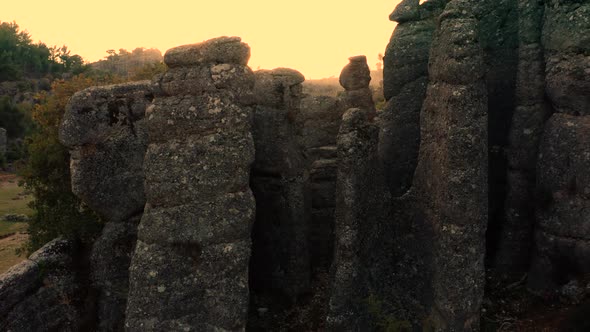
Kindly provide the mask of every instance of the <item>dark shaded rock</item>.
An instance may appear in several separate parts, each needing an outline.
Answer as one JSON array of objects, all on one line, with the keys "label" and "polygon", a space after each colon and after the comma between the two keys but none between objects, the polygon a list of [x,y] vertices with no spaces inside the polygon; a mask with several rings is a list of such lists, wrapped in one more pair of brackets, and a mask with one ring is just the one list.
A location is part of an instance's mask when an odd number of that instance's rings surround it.
[{"label": "dark shaded rock", "polygon": [[375,114],[375,107],[369,85],[371,79],[370,75],[370,71],[366,61],[366,56],[357,56],[349,58],[350,63],[343,68],[340,75],[339,82],[345,88],[345,92],[339,97],[342,109],[357,108],[361,108],[370,110]]},{"label": "dark shaded rock", "polygon": [[[497,106],[506,105],[502,108],[495,107],[490,102],[490,116],[494,117],[490,122],[490,130],[500,134],[504,127],[502,123],[510,118],[509,114],[501,109],[510,110],[508,103],[510,96],[505,91],[514,91],[514,104],[507,139],[497,134],[490,137],[490,173],[490,223],[488,233],[488,263],[492,270],[491,275],[495,282],[511,283],[521,279],[528,270],[533,239],[535,170],[539,140],[542,133],[544,124],[551,112],[545,101],[545,69],[543,51],[540,43],[544,5],[538,1],[520,0],[517,4],[517,18],[512,18],[512,12],[503,14],[514,23],[518,22],[518,47],[511,45],[510,38],[506,44],[518,51],[518,63],[515,72],[515,85],[511,87],[498,85],[500,94],[495,98]],[[512,70],[512,66],[506,67],[505,60],[497,65],[506,70]],[[501,78],[512,77],[509,72],[503,72]],[[485,29],[483,20],[481,29]],[[499,204],[503,201],[503,207]]]},{"label": "dark shaded rock", "polygon": [[79,331],[83,323],[83,312],[84,286],[76,274],[74,253],[77,248],[70,242],[60,239],[55,239],[31,255],[28,259],[13,267],[0,276],[0,330],[5,331]]},{"label": "dark shaded rock", "polygon": [[541,141],[537,169],[537,190],[540,196],[537,209],[536,246],[529,278],[529,286],[536,291],[554,290],[558,286],[565,284],[575,278],[579,278],[589,273],[590,253],[590,216],[587,212],[590,206],[590,116],[579,117],[562,114],[554,114],[547,124]]},{"label": "dark shaded rock", "polygon": [[349,57],[349,63],[342,70],[339,79],[340,85],[347,90],[356,90],[368,87],[371,79],[370,75],[370,71],[368,66],[366,56],[363,55],[359,56]]},{"label": "dark shaded rock", "polygon": [[333,97],[323,96],[316,97],[312,96],[305,96],[301,103],[301,108],[296,118],[297,126],[302,129],[297,139],[306,156],[307,170],[309,174],[309,181],[308,186],[311,191],[311,216],[309,228],[310,235],[309,242],[310,255],[312,263],[312,271],[317,272],[321,269],[324,273],[329,269],[333,254],[333,239],[336,177],[337,163],[337,150],[336,143],[342,116],[345,110],[342,105],[342,101]]},{"label": "dark shaded rock", "polygon": [[484,78],[483,56],[476,31],[478,22],[474,15],[475,1],[464,1],[456,0],[449,3],[440,17],[440,22],[433,41],[429,66],[430,82],[422,111],[420,155],[413,184],[418,203],[417,222],[426,230],[431,229],[433,237],[430,242],[421,243],[432,251],[432,263],[423,272],[432,285],[431,303],[428,298],[418,299],[424,303],[428,320],[435,329],[452,330],[477,330],[479,326],[479,313],[483,295],[484,277],[485,234],[488,215],[487,177],[488,171],[487,144],[487,93]]},{"label": "dark shaded rock", "polygon": [[[335,147],[337,134],[340,126],[341,118],[345,110],[340,106],[340,102],[335,98],[327,96],[305,96],[301,102],[301,109],[296,119],[298,126],[302,126],[302,131],[300,136],[301,144],[305,150],[310,151],[315,148],[328,147]],[[311,158],[310,162],[316,159]]]},{"label": "dark shaded rock", "polygon": [[366,302],[371,292],[367,266],[370,266],[372,252],[369,237],[373,232],[382,212],[380,202],[387,200],[378,189],[380,177],[378,175],[379,165],[377,154],[378,127],[370,120],[371,110],[354,108],[345,112],[338,137],[338,152],[337,199],[335,218],[335,244],[334,259],[331,270],[331,290],[328,315],[326,319],[327,329],[331,331],[340,331],[344,330],[357,331],[367,330],[370,326]]},{"label": "dark shaded rock", "polygon": [[308,230],[311,205],[308,184],[308,170],[303,150],[298,139],[302,128],[294,121],[300,110],[303,75],[293,69],[279,68],[278,69],[257,71],[254,93],[257,104],[254,109],[253,135],[256,149],[256,156],[250,182],[256,201],[257,209],[256,220],[252,233],[253,245],[250,269],[250,283],[254,292],[270,294],[277,301],[283,300],[289,303],[295,303],[299,296],[308,290],[310,282],[310,261],[308,243]]},{"label": "dark shaded rock", "polygon": [[[411,185],[414,172],[417,163],[420,140],[420,112],[426,93],[426,89],[428,82],[428,62],[432,36],[435,29],[435,19],[437,15],[431,15],[416,16],[409,20],[402,21],[397,26],[387,46],[384,59],[384,92],[387,103],[383,111],[379,116],[381,131],[380,130],[379,149],[380,157],[384,164],[386,179],[391,193],[395,196],[400,196],[406,192]],[[423,4],[419,9],[416,2],[416,14],[430,10]],[[405,8],[406,2],[402,2],[397,7],[394,14],[401,8]],[[440,13],[442,8],[434,12]]]},{"label": "dark shaded rock", "polygon": [[[212,67],[204,81],[224,79],[222,71],[229,70],[227,84],[217,85],[215,90],[209,92],[191,89],[191,80],[181,81],[165,94],[159,94],[152,105],[146,112],[149,143],[144,162],[146,206],[139,228],[137,245],[131,262],[129,282],[130,287],[125,328],[131,331],[191,330],[203,331],[222,330],[241,330],[245,328],[249,297],[248,284],[248,262],[250,255],[250,233],[254,215],[253,195],[248,186],[250,166],[254,160],[254,144],[251,132],[252,113],[250,108],[243,106],[240,94],[252,88],[255,78],[245,65],[249,55],[249,47],[237,38],[220,38],[197,44],[178,47],[168,51],[165,56],[166,63],[181,77],[183,72],[207,73],[199,68],[217,63],[223,70],[218,73]],[[154,82],[156,86],[163,82],[158,76]]]},{"label": "dark shaded rock", "polygon": [[389,16],[390,21],[394,21],[399,23],[403,23],[409,21],[419,19],[420,16],[419,11],[419,0],[403,0],[398,4],[394,10]]},{"label": "dark shaded rock", "polygon": [[546,4],[542,34],[542,44],[545,50],[546,68],[546,92],[550,99],[553,106],[557,112],[575,115],[590,115],[590,59],[588,55],[590,51],[590,37],[588,33],[590,29],[590,3],[582,1],[549,0]]},{"label": "dark shaded rock", "polygon": [[135,217],[123,223],[119,222],[108,222],[104,227],[101,235],[95,242],[90,256],[91,266],[91,278],[92,284],[98,291],[97,305],[98,309],[98,331],[124,331],[125,311],[129,287],[129,269],[132,254],[136,244],[137,234],[137,227],[140,217]]}]

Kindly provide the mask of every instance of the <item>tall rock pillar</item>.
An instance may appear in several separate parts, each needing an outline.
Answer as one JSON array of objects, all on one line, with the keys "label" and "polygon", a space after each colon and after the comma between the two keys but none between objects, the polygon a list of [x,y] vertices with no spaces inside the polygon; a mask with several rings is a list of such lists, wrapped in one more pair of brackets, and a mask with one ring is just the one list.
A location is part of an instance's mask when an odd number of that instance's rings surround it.
[{"label": "tall rock pillar", "polygon": [[127,308],[126,328],[130,331],[190,330],[195,331],[242,331],[246,324],[249,295],[248,288],[248,266],[250,254],[250,233],[255,211],[255,202],[249,187],[250,166],[254,159],[254,144],[251,133],[252,110],[244,105],[252,101],[251,90],[254,84],[254,75],[246,65],[250,55],[250,48],[237,37],[221,37],[197,44],[181,46],[168,50],[165,55],[165,62],[170,69],[153,81],[156,98],[146,113],[149,143],[144,163],[146,207],[138,229],[138,239],[130,270],[130,290]]}]

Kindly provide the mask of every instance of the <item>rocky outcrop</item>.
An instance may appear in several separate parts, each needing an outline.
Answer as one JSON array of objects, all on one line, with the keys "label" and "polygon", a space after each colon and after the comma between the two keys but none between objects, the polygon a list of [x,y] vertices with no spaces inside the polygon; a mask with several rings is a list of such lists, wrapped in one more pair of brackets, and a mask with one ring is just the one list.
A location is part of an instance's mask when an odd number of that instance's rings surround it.
[{"label": "rocky outcrop", "polygon": [[444,6],[442,2],[430,1],[418,6],[418,1],[402,1],[390,16],[390,20],[399,22],[387,46],[384,58],[384,93],[387,103],[383,111],[380,115],[380,127],[379,150],[380,156],[386,170],[386,180],[391,193],[395,196],[400,196],[406,192],[411,185],[414,171],[417,163],[420,140],[420,112],[426,93],[426,89],[428,82],[428,64],[430,48],[436,24],[436,18]]},{"label": "rocky outcrop", "polygon": [[[505,172],[505,181],[495,180],[497,191],[503,191],[505,186],[503,216],[492,214],[497,209],[491,208],[490,232],[488,237],[489,259],[495,281],[504,282],[513,282],[520,279],[528,271],[533,240],[535,174],[539,139],[551,108],[546,104],[544,88],[545,67],[541,42],[541,30],[544,7],[542,2],[536,1],[522,0],[518,2],[518,21],[518,46],[518,62],[516,70],[515,85],[513,89],[515,99],[506,149],[506,162],[495,165],[496,173]],[[501,202],[501,195],[495,194],[491,198],[498,207]],[[496,78],[501,81],[512,76],[508,73],[503,73]],[[510,117],[508,113],[494,115],[502,120]],[[494,150],[496,156],[504,154],[501,148]],[[499,91],[512,91],[507,86]],[[506,64],[502,63],[498,67],[504,68]],[[505,96],[501,96],[503,100],[509,100]],[[491,185],[495,182],[490,178]],[[509,106],[503,109],[510,110]]]},{"label": "rocky outcrop", "polygon": [[536,185],[537,199],[535,237],[535,248],[527,285],[535,292],[555,292],[559,287],[586,277],[590,271],[588,267],[590,262],[590,221],[588,217],[590,172],[590,75],[590,40],[588,34],[590,30],[590,3],[573,1],[550,0],[546,1],[541,39],[545,57],[545,92],[555,112],[546,125],[540,143],[538,161],[536,169]]},{"label": "rocky outcrop", "polygon": [[343,116],[338,138],[338,169],[336,187],[337,199],[335,219],[335,248],[334,259],[331,270],[331,290],[328,315],[326,321],[328,330],[333,331],[349,330],[354,331],[366,330],[371,324],[366,302],[371,292],[372,285],[369,270],[379,268],[373,265],[375,253],[371,244],[371,236],[375,236],[380,217],[384,212],[382,208],[383,202],[387,202],[387,195],[377,189],[382,187],[377,154],[378,126],[372,121],[373,113],[370,109],[350,108]]},{"label": "rocky outcrop", "polygon": [[104,331],[123,330],[128,289],[129,269],[132,253],[136,242],[137,226],[145,204],[143,166],[143,160],[147,146],[147,135],[144,116],[147,107],[153,99],[149,81],[88,88],[75,94],[68,104],[60,130],[60,141],[70,149],[71,160],[70,164],[71,172],[72,191],[86,204],[103,217],[107,222],[100,237],[95,241],[91,255],[91,273],[93,285],[98,290],[98,329]]},{"label": "rocky outcrop", "polygon": [[370,70],[367,64],[366,56],[362,55],[349,58],[349,63],[342,70],[339,79],[340,85],[344,87],[345,91],[340,98],[343,109],[358,108],[366,109],[372,112],[371,118],[374,117],[375,107],[372,97],[372,93],[369,87],[370,79],[371,81]]},{"label": "rocky outcrop", "polygon": [[449,330],[477,330],[479,326],[479,315],[485,281],[484,272],[485,236],[488,214],[487,177],[488,169],[487,146],[487,97],[482,49],[478,42],[477,29],[478,22],[474,12],[475,1],[465,0],[454,0],[449,2],[439,19],[439,24],[433,41],[429,65],[429,84],[422,111],[420,155],[412,187],[417,201],[414,222],[419,224],[423,232],[431,232],[431,239],[420,244],[428,247],[432,254],[432,260],[423,272],[430,280],[431,294],[427,294],[429,298],[420,299],[424,304],[429,323],[436,329]]},{"label": "rocky outcrop", "polygon": [[256,156],[252,169],[250,183],[257,205],[256,221],[252,233],[253,244],[250,268],[250,283],[254,292],[263,293],[290,303],[295,303],[299,295],[308,290],[310,279],[310,256],[308,238],[309,219],[311,206],[308,182],[309,178],[305,155],[298,139],[301,131],[295,120],[299,113],[301,104],[303,75],[294,70],[282,68],[271,70],[262,70],[255,72],[256,82],[254,88],[255,101],[253,135],[255,144]]},{"label": "rocky outcrop", "polygon": [[26,260],[14,266],[0,276],[0,330],[5,331],[82,331],[88,318],[83,315],[84,299],[87,291],[84,280],[80,279],[79,268],[76,264],[76,253],[79,249],[71,242],[61,239],[57,239],[50,242],[34,253]]},{"label": "rocky outcrop", "polygon": [[541,199],[537,207],[536,242],[536,248],[529,278],[529,286],[537,292],[555,290],[573,280],[586,276],[590,271],[590,214],[586,211],[590,210],[590,116],[576,116],[558,113],[552,116],[547,124],[541,140],[537,173],[537,189]]},{"label": "rocky outcrop", "polygon": [[248,265],[250,254],[250,233],[255,211],[254,199],[249,187],[250,166],[254,160],[254,144],[251,133],[252,112],[244,103],[252,100],[251,91],[254,84],[254,75],[246,65],[249,55],[249,46],[236,37],[223,37],[201,43],[183,46],[169,50],[164,57],[171,70],[154,79],[155,100],[146,112],[149,143],[144,162],[146,205],[138,230],[138,239],[130,270],[130,289],[127,307],[126,329],[130,331],[189,330],[207,331],[244,329],[248,310]]},{"label": "rocky outcrop", "polygon": [[342,115],[344,111],[338,99],[327,96],[305,96],[301,102],[301,107],[296,119],[297,126],[302,130],[297,138],[306,158],[309,177],[309,185],[311,197],[311,216],[309,230],[310,253],[312,269],[320,268],[327,270],[332,262],[335,200],[335,190],[337,159],[337,153],[336,142]]}]

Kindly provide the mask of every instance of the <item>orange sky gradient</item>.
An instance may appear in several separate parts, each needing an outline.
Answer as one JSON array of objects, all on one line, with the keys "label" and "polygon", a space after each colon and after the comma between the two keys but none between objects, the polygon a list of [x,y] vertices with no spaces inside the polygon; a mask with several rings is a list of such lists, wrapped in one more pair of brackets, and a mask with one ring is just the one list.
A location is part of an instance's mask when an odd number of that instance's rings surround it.
[{"label": "orange sky gradient", "polygon": [[400,0],[343,1],[339,0],[301,0],[285,2],[273,0],[199,0],[187,1],[171,0],[154,2],[150,1],[106,0],[85,3],[80,1],[17,0],[3,2],[0,14],[0,21],[16,22],[22,30],[27,30],[35,42],[42,41],[49,46],[66,44],[72,52],[80,55],[88,61],[96,61],[106,56],[106,50],[124,48],[130,51],[136,47],[157,48],[164,52],[171,47],[198,42],[218,36],[239,36],[253,49],[249,64],[251,68],[271,69],[277,67],[288,67],[301,71],[308,79],[338,76],[342,67],[348,63],[348,57],[362,54],[367,56],[370,67],[375,68],[378,54],[384,51],[396,23],[388,21],[388,16]]}]

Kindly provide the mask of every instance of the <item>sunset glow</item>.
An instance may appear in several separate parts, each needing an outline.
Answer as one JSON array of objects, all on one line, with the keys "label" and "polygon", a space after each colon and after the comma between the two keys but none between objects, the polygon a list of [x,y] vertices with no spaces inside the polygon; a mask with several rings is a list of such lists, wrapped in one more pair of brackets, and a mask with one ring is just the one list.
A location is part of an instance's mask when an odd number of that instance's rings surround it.
[{"label": "sunset glow", "polygon": [[123,49],[131,50],[137,47],[158,48],[164,53],[168,48],[184,44],[193,43],[223,35],[239,36],[253,48],[249,65],[254,69],[261,68],[290,67],[301,71],[308,79],[337,76],[349,57],[362,54],[366,55],[370,66],[374,69],[378,53],[383,53],[395,25],[388,20],[388,15],[399,1],[372,0],[363,2],[328,0],[301,0],[294,2],[283,2],[267,0],[188,1],[170,0],[161,2],[108,0],[83,5],[78,1],[67,0],[58,2],[31,0],[3,2],[0,21],[15,21],[24,30],[28,31],[35,42],[42,41],[48,45],[67,45],[72,52],[79,54],[89,62],[105,58],[107,49]]}]

